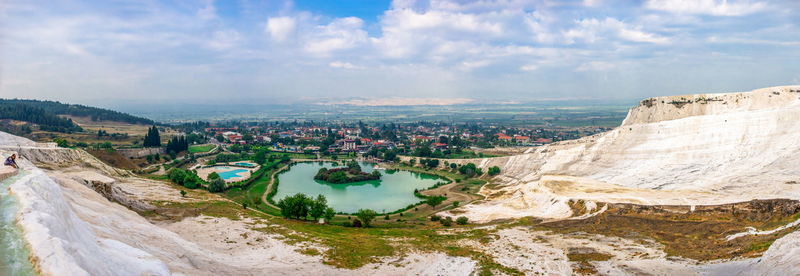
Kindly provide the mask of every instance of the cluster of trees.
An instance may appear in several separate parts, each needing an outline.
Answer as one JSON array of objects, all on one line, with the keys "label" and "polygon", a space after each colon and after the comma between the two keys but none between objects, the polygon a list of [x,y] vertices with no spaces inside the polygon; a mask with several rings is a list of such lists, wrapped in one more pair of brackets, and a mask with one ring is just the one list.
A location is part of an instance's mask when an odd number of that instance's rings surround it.
[{"label": "cluster of trees", "polygon": [[107,131],[103,130],[98,130],[97,134],[97,138],[109,138],[113,140],[123,140],[128,138],[130,136],[126,133],[108,133]]},{"label": "cluster of trees", "polygon": [[60,117],[48,110],[38,107],[18,102],[18,100],[4,100],[0,99],[0,119],[9,119],[29,122],[38,125],[40,130],[68,133],[82,131],[83,129],[78,126],[70,119]]},{"label": "cluster of trees", "polygon": [[288,196],[280,200],[277,205],[281,210],[281,215],[286,218],[306,220],[310,217],[314,220],[318,220],[320,218],[325,218],[328,222],[335,214],[334,210],[327,206],[327,200],[323,195],[319,195],[316,199],[311,198],[304,194],[299,193],[292,196]]},{"label": "cluster of trees", "polygon": [[166,151],[169,152],[173,153],[177,153],[188,150],[189,143],[187,141],[186,137],[182,136],[176,136],[171,139],[168,142],[166,146]]},{"label": "cluster of trees", "polygon": [[428,168],[436,168],[439,166],[440,162],[440,160],[438,159],[421,159],[420,162],[420,164]]},{"label": "cluster of trees", "polygon": [[194,189],[199,187],[203,180],[198,177],[194,172],[178,168],[175,168],[169,171],[168,177],[172,182],[190,189]]},{"label": "cluster of trees", "polygon": [[326,181],[332,183],[340,184],[341,183],[346,183],[380,179],[381,173],[376,170],[371,173],[362,172],[360,165],[355,161],[351,161],[347,163],[347,167],[330,169],[325,168],[321,168],[313,179]]},{"label": "cluster of trees", "polygon": [[154,125],[150,128],[149,128],[144,138],[143,145],[145,147],[160,147],[161,145],[161,141],[159,132],[158,128]]},{"label": "cluster of trees", "polygon": [[224,191],[226,187],[225,182],[216,172],[212,172],[207,177],[209,181],[208,187],[208,191],[214,193],[220,192]]},{"label": "cluster of trees", "polygon": [[488,169],[488,175],[493,176],[498,175],[501,171],[499,167],[497,166],[493,166]]},{"label": "cluster of trees", "polygon": [[476,167],[477,166],[473,163],[469,163],[458,167],[458,172],[464,175],[471,177],[477,175],[482,175],[483,173],[481,169]]},{"label": "cluster of trees", "polygon": [[46,110],[51,114],[60,115],[69,115],[83,117],[89,117],[94,121],[106,120],[111,121],[123,122],[135,124],[154,124],[155,122],[149,119],[135,116],[121,112],[105,109],[73,104],[66,104],[55,101],[23,100],[17,99],[0,99],[0,105],[6,104],[19,105],[25,105],[39,109]]},{"label": "cluster of trees", "polygon": [[[443,218],[437,215],[432,215],[430,218],[431,221],[436,221],[440,222],[443,226],[448,227],[452,225],[453,221],[452,217],[447,216]],[[456,223],[460,225],[465,225],[469,223],[469,219],[465,216],[461,216],[456,219]]]}]

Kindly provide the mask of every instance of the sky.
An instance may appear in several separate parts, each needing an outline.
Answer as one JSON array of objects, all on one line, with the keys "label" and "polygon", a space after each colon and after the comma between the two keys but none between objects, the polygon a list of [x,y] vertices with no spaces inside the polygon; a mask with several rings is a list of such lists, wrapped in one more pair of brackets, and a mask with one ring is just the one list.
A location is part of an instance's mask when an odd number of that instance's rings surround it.
[{"label": "sky", "polygon": [[353,99],[418,98],[410,102],[462,99],[484,102],[514,100],[593,99],[626,99],[665,95],[749,90],[762,87],[800,83],[800,1],[716,0],[587,0],[565,1],[535,0],[373,0],[273,0],[181,1],[119,0],[0,0],[0,97],[46,99],[80,103],[117,102],[274,103],[347,101]]}]

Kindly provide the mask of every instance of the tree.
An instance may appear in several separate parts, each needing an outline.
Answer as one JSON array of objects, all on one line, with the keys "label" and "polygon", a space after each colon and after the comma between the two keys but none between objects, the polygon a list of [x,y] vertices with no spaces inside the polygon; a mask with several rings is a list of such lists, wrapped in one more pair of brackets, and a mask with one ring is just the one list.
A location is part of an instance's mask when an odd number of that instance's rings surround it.
[{"label": "tree", "polygon": [[370,224],[373,219],[377,216],[376,212],[370,209],[358,209],[360,210],[356,213],[356,217],[358,217],[363,223],[365,227],[370,227]]},{"label": "tree", "polygon": [[371,174],[373,177],[380,178],[382,176],[380,172],[377,170],[373,170]]},{"label": "tree", "polygon": [[323,216],[325,219],[325,220],[329,222],[335,215],[335,212],[333,208],[329,207],[327,207]]},{"label": "tree", "polygon": [[452,224],[452,218],[448,216],[441,220],[440,221],[441,224],[446,227],[450,227]]},{"label": "tree", "polygon": [[393,161],[397,158],[397,154],[393,151],[389,150],[391,151],[388,151],[384,152],[383,157],[384,160],[389,161]]},{"label": "tree", "polygon": [[499,167],[497,166],[493,166],[488,169],[488,175],[493,176],[499,174],[501,172]]},{"label": "tree", "polygon": [[187,193],[186,191],[182,190],[180,191],[181,197],[185,197]]},{"label": "tree", "polygon": [[460,225],[464,225],[468,223],[469,222],[468,218],[464,216],[461,216],[456,219],[456,223]]},{"label": "tree", "polygon": [[53,140],[57,145],[58,147],[67,148],[69,147],[69,145],[68,141],[62,138],[56,138]]},{"label": "tree", "polygon": [[440,160],[438,159],[428,159],[426,164],[425,165],[429,168],[435,168],[439,166]]},{"label": "tree", "polygon": [[427,204],[434,208],[438,205],[442,203],[446,198],[443,196],[431,196],[433,197],[429,197],[426,201],[426,205]]},{"label": "tree", "polygon": [[250,134],[244,134],[242,138],[242,140],[243,140],[249,144],[253,142],[251,141],[254,141],[254,136]]},{"label": "tree", "polygon": [[476,173],[477,169],[476,165],[472,163],[469,163],[458,168],[459,172],[460,173],[469,176],[474,176]]},{"label": "tree", "polygon": [[225,187],[225,182],[224,180],[220,178],[216,178],[216,179],[211,180],[208,186],[209,193],[210,192],[215,193],[224,191]]},{"label": "tree", "polygon": [[413,155],[416,156],[423,157],[427,157],[431,156],[432,152],[430,148],[428,146],[424,145],[419,145],[415,150]]},{"label": "tree", "polygon": [[258,164],[263,165],[266,161],[266,154],[267,154],[266,150],[262,149],[256,152],[253,158],[253,161]]},{"label": "tree", "polygon": [[285,197],[279,201],[277,205],[281,210],[281,215],[287,218],[304,219],[308,216],[310,202],[313,201],[304,194],[300,193],[291,196]]},{"label": "tree", "polygon": [[320,219],[319,218],[324,216],[327,208],[327,200],[324,195],[318,195],[318,197],[312,203],[309,211],[309,215],[316,220]]},{"label": "tree", "polygon": [[146,134],[144,138],[143,145],[145,147],[159,147],[161,146],[160,137],[159,131],[155,125],[152,126],[152,127],[148,129],[148,133]]},{"label": "tree", "polygon": [[220,179],[218,178],[220,178],[219,174],[217,172],[213,172],[211,173],[206,177],[210,180]]}]

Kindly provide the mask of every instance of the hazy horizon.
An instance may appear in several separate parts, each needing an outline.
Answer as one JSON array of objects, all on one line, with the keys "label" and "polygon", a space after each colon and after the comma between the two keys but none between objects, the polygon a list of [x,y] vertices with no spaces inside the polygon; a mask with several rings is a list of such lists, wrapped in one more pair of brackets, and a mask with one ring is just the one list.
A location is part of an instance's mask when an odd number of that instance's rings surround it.
[{"label": "hazy horizon", "polygon": [[800,50],[800,22],[795,20],[800,1],[703,0],[690,3],[679,0],[615,1],[611,0],[557,1],[535,0],[480,1],[414,0],[380,1],[176,1],[7,1],[0,4],[0,97],[56,100],[64,102],[106,106],[134,102],[140,103],[245,104],[255,102],[281,103],[371,101],[395,98],[411,103],[433,99],[458,102],[465,98],[478,102],[529,101],[545,99],[607,99],[625,101],[647,97],[689,93],[745,91],[757,88],[800,83]]}]

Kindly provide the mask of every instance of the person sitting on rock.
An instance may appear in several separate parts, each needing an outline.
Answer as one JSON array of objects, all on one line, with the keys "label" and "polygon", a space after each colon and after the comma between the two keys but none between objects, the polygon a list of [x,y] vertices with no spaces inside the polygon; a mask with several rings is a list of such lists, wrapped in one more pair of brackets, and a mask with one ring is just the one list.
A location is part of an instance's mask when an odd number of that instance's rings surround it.
[{"label": "person sitting on rock", "polygon": [[6,166],[10,166],[16,169],[18,166],[16,163],[16,154],[13,154],[5,160],[4,165]]}]

